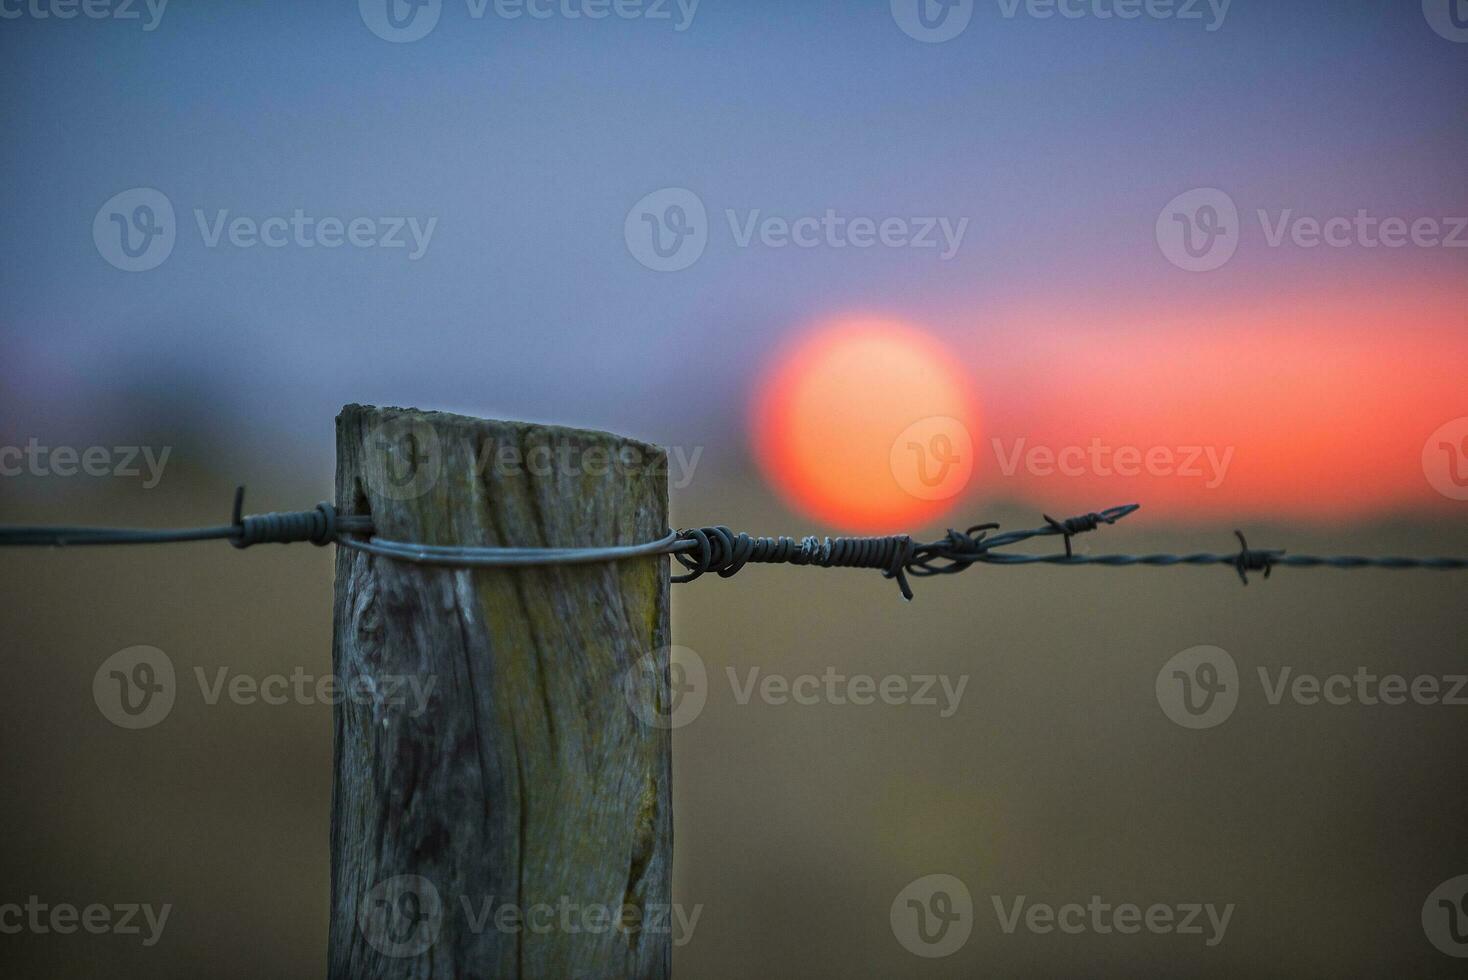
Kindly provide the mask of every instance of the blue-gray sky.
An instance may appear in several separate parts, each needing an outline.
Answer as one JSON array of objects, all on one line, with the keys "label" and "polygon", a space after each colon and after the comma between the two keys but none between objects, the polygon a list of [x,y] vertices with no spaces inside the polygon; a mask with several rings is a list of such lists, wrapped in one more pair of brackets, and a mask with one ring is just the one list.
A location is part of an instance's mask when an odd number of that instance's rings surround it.
[{"label": "blue-gray sky", "polygon": [[[1200,277],[1160,256],[1153,225],[1165,202],[1192,187],[1222,187],[1241,207],[1417,215],[1468,214],[1468,130],[1462,86],[1468,47],[1437,34],[1417,2],[1232,2],[1227,8],[1159,6],[1171,16],[1103,17],[1113,0],[1087,0],[1074,20],[980,0],[961,35],[929,44],[904,34],[887,2],[700,2],[690,17],[670,1],[667,18],[505,18],[461,0],[443,0],[437,23],[421,40],[392,44],[373,33],[356,2],[170,3],[151,31],[145,5],[138,20],[36,17],[51,0],[5,0],[0,39],[4,126],[0,290],[5,426],[22,433],[127,426],[131,392],[177,384],[202,412],[329,449],[329,418],[344,401],[415,404],[629,431],[658,441],[741,439],[748,388],[775,343],[813,319],[851,308],[898,315],[969,352],[1003,341],[1006,310],[1053,307],[1056,326],[1085,331],[1088,309],[1202,308],[1239,297],[1351,281],[1432,282],[1462,295],[1464,251],[1264,248],[1246,242],[1229,268]],[[961,249],[946,261],[934,249],[739,246],[726,213],[969,219]],[[299,207],[308,217],[437,219],[422,257],[407,249],[208,246],[198,218],[290,216]],[[628,211],[644,194],[687,187],[708,207],[709,246],[689,269],[661,274],[637,262],[623,237]],[[91,233],[99,210],[114,195],[139,187],[162,191],[177,212],[175,249],[150,272],[123,272],[103,259]]]}]

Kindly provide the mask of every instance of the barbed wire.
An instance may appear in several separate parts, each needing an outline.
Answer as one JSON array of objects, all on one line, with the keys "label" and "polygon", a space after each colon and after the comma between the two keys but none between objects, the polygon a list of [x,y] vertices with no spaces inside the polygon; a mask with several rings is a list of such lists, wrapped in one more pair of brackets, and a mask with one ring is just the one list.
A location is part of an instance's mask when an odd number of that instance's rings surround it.
[{"label": "barbed wire", "polygon": [[[917,543],[908,534],[873,537],[754,536],[719,525],[672,531],[658,539],[634,545],[578,548],[554,548],[427,545],[376,538],[371,516],[339,514],[328,502],[307,511],[243,515],[244,487],[236,489],[230,524],[181,530],[62,526],[0,526],[0,546],[68,547],[75,546],[164,544],[224,539],[238,549],[266,543],[336,544],[369,555],[402,562],[452,568],[525,567],[608,562],[668,554],[686,571],[670,580],[687,584],[711,572],[728,579],[749,564],[784,564],[830,568],[868,568],[896,581],[905,599],[914,598],[909,578],[956,574],[978,564],[1001,566],[1032,565],[1123,567],[1231,566],[1246,586],[1253,571],[1267,578],[1276,567],[1409,570],[1468,570],[1468,558],[1289,554],[1281,549],[1251,549],[1243,533],[1235,530],[1240,550],[1228,553],[1158,554],[1074,554],[1071,539],[1134,514],[1141,505],[1128,504],[1061,520],[1044,515],[1045,526],[1001,533],[997,523],[977,524],[930,543]],[[1062,536],[1065,553],[1037,554],[1002,550],[1038,538]]]}]

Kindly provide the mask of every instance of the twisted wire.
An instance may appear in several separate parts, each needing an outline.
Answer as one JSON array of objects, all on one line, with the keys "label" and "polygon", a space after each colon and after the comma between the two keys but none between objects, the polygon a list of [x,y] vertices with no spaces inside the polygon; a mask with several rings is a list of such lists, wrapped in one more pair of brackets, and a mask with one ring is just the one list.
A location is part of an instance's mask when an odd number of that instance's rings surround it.
[{"label": "twisted wire", "polygon": [[721,577],[730,578],[748,563],[783,563],[824,567],[868,568],[881,570],[885,577],[897,579],[904,595],[910,599],[912,594],[904,572],[915,557],[916,547],[909,536],[819,538],[807,535],[798,542],[792,537],[755,537],[718,525],[679,531],[678,540],[693,544],[692,551],[673,551],[674,557],[688,572],[671,578],[675,583],[691,582],[709,572],[715,572]]},{"label": "twisted wire", "polygon": [[0,526],[0,546],[68,547],[72,546],[166,544],[223,539],[240,549],[259,544],[308,542],[322,546],[341,540],[348,534],[372,533],[371,518],[359,516],[340,516],[333,505],[323,502],[311,511],[270,513],[259,515],[243,515],[244,487],[236,489],[230,524],[209,527],[180,529],[141,529],[64,526]]},{"label": "twisted wire", "polygon": [[288,543],[308,541],[321,547],[337,539],[337,515],[333,505],[322,503],[314,511],[300,512],[272,513],[245,517],[239,522],[238,534],[229,539],[232,545],[240,549],[263,543]]},{"label": "twisted wire", "polygon": [[[455,568],[519,567],[610,562],[670,554],[684,570],[670,580],[687,584],[711,572],[728,579],[752,563],[873,569],[896,581],[905,599],[913,598],[910,578],[957,574],[977,564],[1000,566],[1038,565],[1120,567],[1230,566],[1246,586],[1251,572],[1267,578],[1278,567],[1447,571],[1468,569],[1468,558],[1289,554],[1279,549],[1252,549],[1241,532],[1235,531],[1240,550],[1228,553],[1083,555],[1073,553],[1072,538],[1115,523],[1140,509],[1133,503],[1059,520],[1044,514],[1044,526],[1001,532],[997,523],[977,524],[929,543],[914,542],[908,534],[876,537],[752,536],[720,524],[669,532],[659,539],[635,544],[600,547],[537,548],[428,545],[377,538],[370,515],[341,515],[327,502],[309,511],[243,515],[243,486],[236,491],[230,524],[211,527],[161,530],[62,526],[0,527],[0,546],[50,546],[162,544],[221,539],[240,549],[264,543],[308,542],[321,546],[332,543],[372,556],[403,562]],[[1065,553],[1036,554],[1006,550],[1036,538],[1061,536]]]}]

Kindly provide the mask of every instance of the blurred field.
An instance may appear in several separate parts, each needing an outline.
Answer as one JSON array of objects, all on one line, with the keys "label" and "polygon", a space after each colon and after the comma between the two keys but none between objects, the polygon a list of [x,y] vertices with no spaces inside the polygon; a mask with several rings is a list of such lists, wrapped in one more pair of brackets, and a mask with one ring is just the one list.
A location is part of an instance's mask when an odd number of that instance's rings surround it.
[{"label": "blurred field", "polygon": [[[676,901],[704,907],[691,942],[675,950],[675,971],[684,977],[807,976],[1451,976],[1457,964],[1428,946],[1419,920],[1423,899],[1439,882],[1468,870],[1462,823],[1468,793],[1459,777],[1464,708],[1267,705],[1253,674],[1258,665],[1314,672],[1450,673],[1463,671],[1464,578],[1450,575],[1285,570],[1244,590],[1228,570],[973,569],[961,577],[920,581],[912,605],[875,573],[751,567],[735,578],[675,587],[674,637],[708,664],[711,691],[701,717],[675,734]],[[193,666],[257,673],[330,672],[331,549],[261,547],[244,553],[207,543],[187,548],[5,553],[0,621],[11,678],[0,728],[6,806],[0,865],[6,900],[173,903],[173,914],[157,947],[119,936],[5,936],[9,976],[320,976],[325,968],[332,715],[328,706],[205,705],[190,684]],[[0,522],[221,523],[234,476],[250,476],[253,510],[299,507],[329,495],[330,460],[310,470],[313,479],[204,470],[186,445],[156,491],[120,480],[0,483]],[[1211,949],[1198,936],[1003,934],[989,898],[1041,902],[1236,903],[1226,940]],[[957,714],[911,705],[739,705],[724,671],[969,675]],[[1206,642],[1230,650],[1244,676],[1244,697],[1230,721],[1208,732],[1179,729],[1160,712],[1152,687],[1159,667],[1176,652]],[[136,643],[161,647],[179,667],[181,696],[159,727],[132,733],[108,724],[91,700],[92,675],[108,654]],[[973,893],[976,921],[968,945],[947,960],[916,960],[893,939],[888,906],[910,880],[939,871],[960,877]],[[726,455],[673,497],[676,524],[720,522],[768,533],[818,531],[776,506],[745,463]],[[1250,527],[1250,541],[1299,551],[1468,553],[1468,527],[1401,523],[1365,527]],[[1229,528],[1154,524],[1145,513],[1077,542],[1097,550],[1229,549]],[[988,504],[973,516],[1029,526],[1030,509]],[[1118,501],[1077,501],[1077,511]]]}]

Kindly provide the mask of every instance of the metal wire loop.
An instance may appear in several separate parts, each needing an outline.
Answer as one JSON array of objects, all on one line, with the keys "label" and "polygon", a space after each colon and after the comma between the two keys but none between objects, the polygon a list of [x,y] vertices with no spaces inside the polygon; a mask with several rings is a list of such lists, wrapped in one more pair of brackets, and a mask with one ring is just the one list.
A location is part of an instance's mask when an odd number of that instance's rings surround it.
[{"label": "metal wire loop", "polygon": [[[370,515],[342,515],[326,502],[309,511],[243,515],[243,486],[236,491],[230,524],[214,527],[158,530],[61,526],[0,527],[0,546],[43,546],[157,544],[223,539],[240,549],[263,543],[310,542],[319,546],[332,543],[379,558],[449,568],[493,568],[602,563],[671,554],[685,572],[671,577],[671,582],[690,583],[712,571],[727,579],[752,563],[876,569],[896,581],[905,599],[912,599],[911,578],[956,574],[978,563],[999,566],[1034,564],[1161,567],[1223,565],[1232,567],[1246,586],[1251,572],[1261,572],[1267,580],[1275,567],[1468,570],[1468,557],[1384,557],[1292,555],[1277,549],[1251,549],[1241,531],[1235,531],[1241,549],[1235,553],[1075,555],[1070,544],[1073,537],[1114,523],[1140,509],[1133,503],[1060,520],[1044,515],[1045,526],[1004,532],[994,523],[975,524],[962,531],[951,528],[941,540],[917,544],[907,534],[878,537],[755,537],[719,524],[670,532],[655,540],[628,545],[534,548],[418,544],[378,538]],[[1053,536],[1064,539],[1065,553],[1031,554],[1007,549],[1032,539]]]},{"label": "metal wire loop", "polygon": [[337,510],[331,503],[322,502],[313,511],[271,513],[256,515],[242,516],[244,490],[243,486],[237,488],[232,511],[232,526],[237,532],[229,541],[234,548],[241,549],[264,543],[291,543],[308,541],[318,546],[324,546],[336,540],[338,535]]}]

